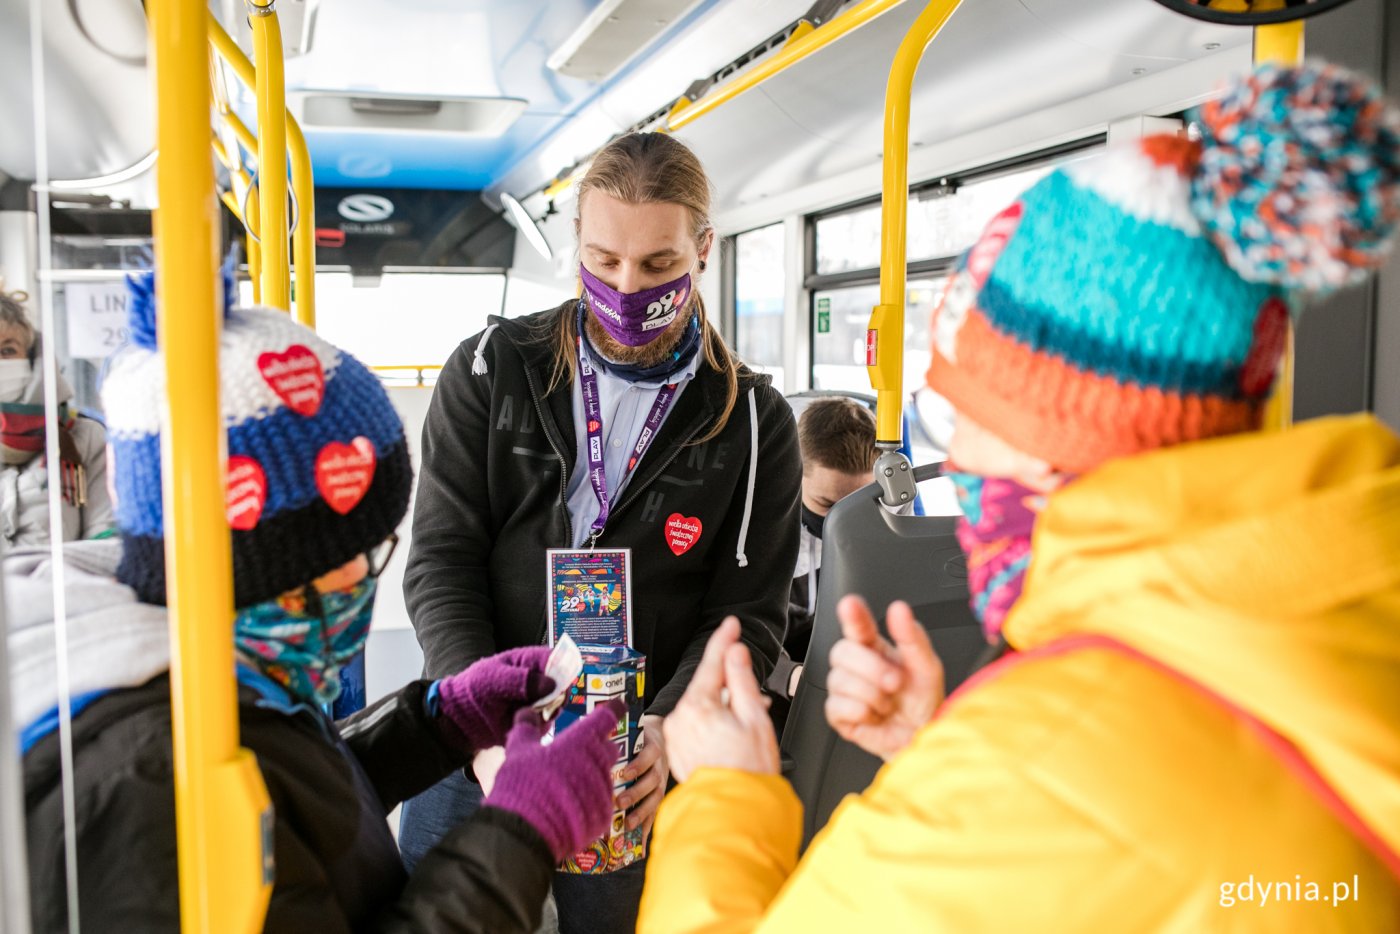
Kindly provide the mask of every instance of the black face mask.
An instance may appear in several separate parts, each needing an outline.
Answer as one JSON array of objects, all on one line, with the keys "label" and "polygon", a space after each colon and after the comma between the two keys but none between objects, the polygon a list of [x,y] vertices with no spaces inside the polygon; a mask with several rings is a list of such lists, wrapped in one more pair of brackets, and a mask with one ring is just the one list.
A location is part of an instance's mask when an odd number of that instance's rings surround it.
[{"label": "black face mask", "polygon": [[826,517],[818,514],[809,509],[805,504],[800,504],[801,518],[801,523],[808,532],[819,540],[822,538],[824,522]]}]

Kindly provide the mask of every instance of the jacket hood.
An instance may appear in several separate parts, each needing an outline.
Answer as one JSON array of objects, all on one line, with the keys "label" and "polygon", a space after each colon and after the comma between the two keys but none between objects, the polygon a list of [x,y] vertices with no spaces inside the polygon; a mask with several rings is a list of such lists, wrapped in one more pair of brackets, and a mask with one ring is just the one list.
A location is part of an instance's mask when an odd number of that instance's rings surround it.
[{"label": "jacket hood", "polygon": [[1194,443],[1109,463],[1053,495],[1034,531],[1032,557],[1024,593],[1007,618],[1007,642],[1022,651],[1077,633],[1106,635],[1156,658],[1254,715],[1292,742],[1348,801],[1395,846],[1400,829],[1400,575],[1400,439],[1375,419],[1365,415],[1312,421],[1284,431],[1250,434]]},{"label": "jacket hood", "polygon": [[[94,692],[140,685],[169,668],[169,650],[166,610],[138,602],[134,591],[113,579],[123,546],[117,539],[68,543],[64,547],[63,591],[66,599],[68,679],[72,698]],[[18,733],[56,708],[59,696],[56,631],[53,594],[54,567],[49,546],[32,546],[14,550],[3,559],[9,663],[11,667],[12,721]]]}]

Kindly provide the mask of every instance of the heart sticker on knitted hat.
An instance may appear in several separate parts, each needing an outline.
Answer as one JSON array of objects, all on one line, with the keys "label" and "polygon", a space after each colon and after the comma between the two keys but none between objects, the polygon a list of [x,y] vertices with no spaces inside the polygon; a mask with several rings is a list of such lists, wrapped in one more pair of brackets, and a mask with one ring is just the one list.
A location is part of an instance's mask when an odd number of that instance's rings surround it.
[{"label": "heart sticker on knitted hat", "polygon": [[325,385],[324,371],[321,362],[311,349],[304,345],[294,344],[281,353],[265,352],[258,357],[258,368],[263,378],[290,409],[305,417],[315,416],[323,401]]},{"label": "heart sticker on knitted hat", "polygon": [[668,545],[675,555],[680,556],[690,549],[700,539],[702,532],[702,523],[700,519],[693,517],[686,517],[678,513],[673,513],[668,517],[665,527],[665,536]]},{"label": "heart sticker on knitted hat", "polygon": [[376,465],[376,455],[372,442],[364,436],[358,436],[351,443],[330,442],[323,446],[316,459],[316,481],[318,489],[330,508],[341,515],[345,515],[357,506],[367,493],[372,482]]},{"label": "heart sticker on knitted hat", "polygon": [[247,531],[256,527],[266,502],[267,484],[265,473],[259,462],[252,458],[240,455],[229,457],[226,476],[226,516],[232,529]]}]

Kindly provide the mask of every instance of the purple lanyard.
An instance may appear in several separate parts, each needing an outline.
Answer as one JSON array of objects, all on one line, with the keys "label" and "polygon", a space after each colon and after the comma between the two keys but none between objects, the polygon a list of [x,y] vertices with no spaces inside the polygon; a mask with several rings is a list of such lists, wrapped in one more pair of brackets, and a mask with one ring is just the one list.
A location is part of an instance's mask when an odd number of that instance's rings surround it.
[{"label": "purple lanyard", "polygon": [[[605,468],[604,441],[600,394],[597,375],[587,358],[580,352],[579,363],[579,378],[584,405],[587,436],[587,459],[589,480],[599,504],[599,514],[592,524],[589,539],[590,547],[599,539],[606,524],[610,510]],[[657,394],[622,476],[624,481],[650,446],[676,395],[677,384],[671,383],[662,387]]]}]

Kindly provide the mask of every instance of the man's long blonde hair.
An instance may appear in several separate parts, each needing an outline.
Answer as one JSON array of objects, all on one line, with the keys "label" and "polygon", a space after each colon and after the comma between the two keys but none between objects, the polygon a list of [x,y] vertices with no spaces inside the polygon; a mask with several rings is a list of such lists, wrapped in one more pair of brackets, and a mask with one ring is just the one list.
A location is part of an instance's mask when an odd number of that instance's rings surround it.
[{"label": "man's long blonde hair", "polygon": [[[664,133],[631,133],[611,142],[595,156],[587,172],[577,186],[577,203],[581,212],[586,193],[598,191],[629,204],[668,203],[685,206],[691,217],[691,234],[699,250],[714,227],[710,219],[711,185],[697,156],[684,144]],[[715,427],[695,443],[711,440],[724,429],[737,401],[739,362],[710,321],[698,288],[692,288],[692,299],[701,331],[701,342],[706,363],[726,376],[727,389],[725,403]],[[575,315],[563,314],[555,341],[551,388],[572,383],[576,374],[578,337]]]}]

